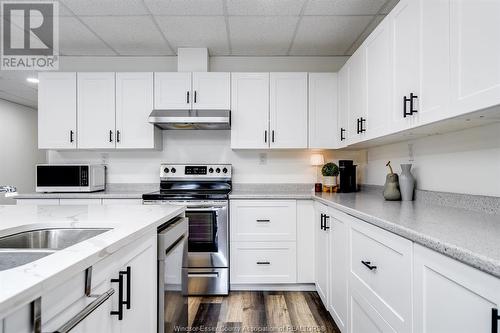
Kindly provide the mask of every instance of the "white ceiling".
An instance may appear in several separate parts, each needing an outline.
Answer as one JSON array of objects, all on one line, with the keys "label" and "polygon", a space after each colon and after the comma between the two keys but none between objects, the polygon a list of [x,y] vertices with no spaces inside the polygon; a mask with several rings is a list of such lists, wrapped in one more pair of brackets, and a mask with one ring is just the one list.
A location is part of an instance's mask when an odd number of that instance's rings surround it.
[{"label": "white ceiling", "polygon": [[[245,55],[250,56],[340,56],[351,55],[367,36],[399,0],[60,0],[59,16],[60,54],[66,56],[173,56],[179,47],[207,47],[211,56]],[[28,72],[4,72],[0,73],[0,97],[27,105],[36,106],[36,87],[25,82]]]}]

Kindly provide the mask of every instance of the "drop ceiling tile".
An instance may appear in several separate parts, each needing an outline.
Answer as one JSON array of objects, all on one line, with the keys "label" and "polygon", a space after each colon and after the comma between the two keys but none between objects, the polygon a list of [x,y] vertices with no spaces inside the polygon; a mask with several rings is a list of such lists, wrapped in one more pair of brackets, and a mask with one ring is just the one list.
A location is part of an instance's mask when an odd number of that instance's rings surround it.
[{"label": "drop ceiling tile", "polygon": [[59,0],[65,5],[77,16],[83,15],[96,16],[121,15],[146,15],[149,13],[141,0]]},{"label": "drop ceiling tile", "polygon": [[145,0],[145,4],[153,15],[179,15],[183,16],[198,15],[223,15],[223,7],[222,0]]},{"label": "drop ceiling tile", "polygon": [[121,55],[172,55],[172,51],[168,47],[164,40],[162,35],[153,22],[150,16],[109,16],[107,17],[98,16],[94,17],[82,17],[82,20],[108,44]]},{"label": "drop ceiling tile", "polygon": [[237,55],[286,55],[293,36],[294,31],[298,21],[298,17],[288,16],[251,17],[237,16],[229,16],[230,35],[232,50],[232,54]]},{"label": "drop ceiling tile", "polygon": [[306,0],[227,0],[227,7],[228,15],[255,15],[259,16],[272,15],[299,15]]},{"label": "drop ceiling tile", "polygon": [[359,47],[384,18],[386,16],[384,15],[379,15],[374,18],[374,19],[369,25],[366,29],[346,52],[347,55],[352,55]]},{"label": "drop ceiling tile", "polygon": [[59,44],[60,54],[65,55],[76,55],[80,56],[89,55],[115,55],[115,53],[83,24],[79,20],[74,17],[60,17],[59,22]]},{"label": "drop ceiling tile", "polygon": [[302,18],[290,55],[343,55],[355,41],[371,21],[373,17],[369,16],[307,16]]},{"label": "drop ceiling tile", "polygon": [[173,48],[176,49],[180,47],[208,47],[210,55],[226,55],[230,52],[227,40],[226,26],[225,21],[223,16],[212,16],[208,17],[198,16],[156,16],[157,21],[163,33]]},{"label": "drop ceiling tile", "polygon": [[304,15],[375,15],[384,5],[387,0],[310,0],[305,10]]}]

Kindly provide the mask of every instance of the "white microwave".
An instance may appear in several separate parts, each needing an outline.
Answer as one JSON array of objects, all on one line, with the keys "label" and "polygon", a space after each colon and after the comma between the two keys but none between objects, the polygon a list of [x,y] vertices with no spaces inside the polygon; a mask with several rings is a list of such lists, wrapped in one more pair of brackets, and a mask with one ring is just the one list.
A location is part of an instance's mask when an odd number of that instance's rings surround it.
[{"label": "white microwave", "polygon": [[40,164],[36,166],[36,192],[91,192],[100,191],[105,189],[105,166],[97,164]]}]

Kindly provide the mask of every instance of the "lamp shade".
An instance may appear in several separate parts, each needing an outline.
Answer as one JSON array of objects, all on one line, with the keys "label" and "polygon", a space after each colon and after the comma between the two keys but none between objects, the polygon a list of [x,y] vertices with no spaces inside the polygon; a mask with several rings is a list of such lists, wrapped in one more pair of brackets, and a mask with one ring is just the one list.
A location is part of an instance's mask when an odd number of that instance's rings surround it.
[{"label": "lamp shade", "polygon": [[310,164],[314,166],[319,166],[324,164],[324,158],[322,154],[312,154],[310,158]]}]

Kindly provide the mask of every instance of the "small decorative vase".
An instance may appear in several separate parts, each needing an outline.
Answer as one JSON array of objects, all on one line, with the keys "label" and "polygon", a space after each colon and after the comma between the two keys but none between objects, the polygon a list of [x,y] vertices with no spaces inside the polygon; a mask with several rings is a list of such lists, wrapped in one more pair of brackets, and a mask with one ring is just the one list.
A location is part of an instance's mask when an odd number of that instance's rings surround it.
[{"label": "small decorative vase", "polygon": [[323,176],[323,184],[326,186],[336,186],[336,177],[332,176]]},{"label": "small decorative vase", "polygon": [[398,175],[394,173],[389,173],[386,177],[386,181],[384,186],[384,190],[383,194],[385,199],[389,201],[397,201],[401,200],[401,193],[399,188]]},{"label": "small decorative vase", "polygon": [[402,173],[401,174],[399,181],[401,196],[403,201],[412,201],[413,199],[414,192],[415,180],[413,176],[410,171],[412,166],[412,164],[401,164]]}]

